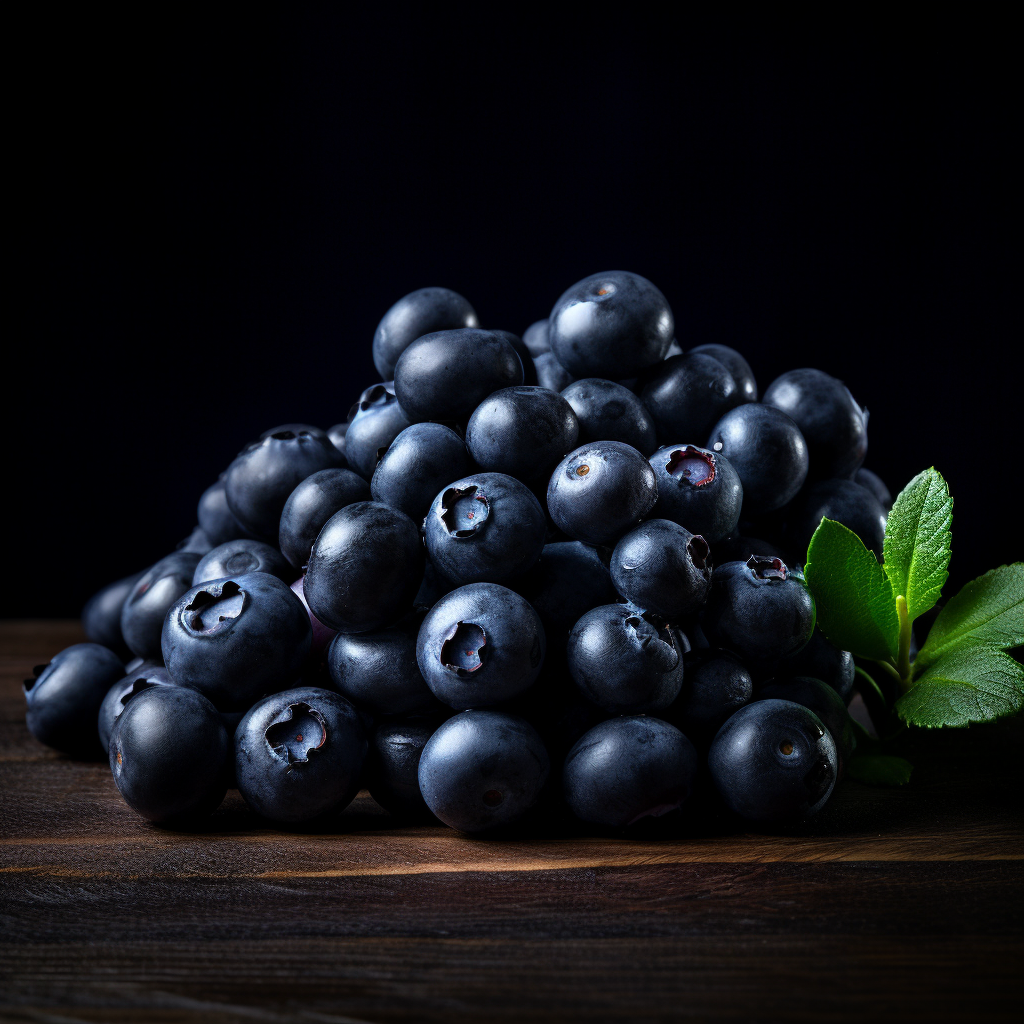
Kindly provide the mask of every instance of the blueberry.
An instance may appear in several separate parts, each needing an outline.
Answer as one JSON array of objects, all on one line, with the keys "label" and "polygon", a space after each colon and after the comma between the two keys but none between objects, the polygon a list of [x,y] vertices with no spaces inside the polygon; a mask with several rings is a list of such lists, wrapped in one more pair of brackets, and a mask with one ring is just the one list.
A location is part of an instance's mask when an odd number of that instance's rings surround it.
[{"label": "blueberry", "polygon": [[470,472],[473,465],[464,442],[455,431],[439,423],[427,422],[410,425],[396,437],[378,464],[370,483],[373,500],[390,506],[406,514],[416,523],[422,522],[436,496],[446,485]]},{"label": "blueberry", "polygon": [[548,340],[548,320],[544,319],[535,322],[528,327],[522,336],[522,340],[534,360],[538,356],[550,351],[550,346]]},{"label": "blueberry", "polygon": [[573,383],[575,379],[555,358],[549,350],[534,357],[534,363],[538,385],[559,393]]},{"label": "blueberry", "polygon": [[286,432],[309,434],[323,440],[329,440],[328,432],[319,427],[310,424],[302,423],[287,423],[269,429],[260,434],[259,440],[263,440],[277,433]]},{"label": "blueberry", "polygon": [[727,652],[709,649],[687,656],[683,685],[678,699],[664,716],[693,738],[711,738],[731,715],[750,701],[753,695],[753,681],[750,673],[739,659]]},{"label": "blueberry", "polygon": [[413,614],[393,626],[376,632],[357,635],[337,634],[329,647],[328,662],[331,680],[341,694],[351,701],[356,708],[378,715],[409,715],[435,711],[439,704],[425,682],[417,664],[417,636],[423,615]]},{"label": "blueberry", "polygon": [[547,543],[534,566],[515,582],[515,589],[531,603],[541,620],[547,640],[549,656],[563,657],[570,629],[591,608],[614,602],[618,599],[608,568],[601,560],[594,548],[576,541]]},{"label": "blueberry", "polygon": [[710,548],[702,536],[693,534],[679,524],[666,520],[649,520],[625,535],[617,544],[612,554],[610,568],[613,582],[620,594],[639,608],[674,622],[697,613],[707,599],[712,577],[712,568],[709,560]]},{"label": "blueberry", "polygon": [[153,686],[176,686],[165,667],[151,662],[147,662],[113,684],[104,697],[97,716],[97,728],[100,745],[105,752],[109,749],[109,740],[115,722],[127,703],[135,694]]},{"label": "blueberry", "polygon": [[313,547],[304,581],[304,593],[310,609],[323,624],[340,632],[367,632],[391,624],[409,610],[422,578],[424,561],[423,547],[417,526],[404,514],[379,503],[361,502],[346,507],[335,514],[322,529]]},{"label": "blueberry", "polygon": [[689,798],[697,770],[698,760],[696,751],[685,735],[672,725],[656,718],[636,716],[614,718],[598,724],[579,739],[567,756],[563,771],[563,791],[566,800],[575,815],[584,821],[618,827],[631,825],[647,817],[658,817],[677,809]]},{"label": "blueberry", "polygon": [[712,544],[733,533],[739,522],[743,500],[743,489],[738,475],[726,458],[709,450],[689,445],[662,447],[649,459],[657,478],[658,501],[652,513],[655,517],[673,521],[702,536]]},{"label": "blueberry", "polygon": [[743,402],[756,402],[758,398],[758,391],[756,381],[752,370],[749,364],[743,356],[733,348],[719,344],[704,344],[690,349],[688,353],[711,356],[723,364],[732,376],[740,392]]},{"label": "blueberry", "polygon": [[368,742],[360,718],[348,700],[333,692],[313,687],[302,687],[271,695],[253,706],[241,721],[235,733],[234,758],[238,789],[255,812],[273,821],[297,823],[343,809],[356,795]]},{"label": "blueberry", "polygon": [[504,473],[526,482],[546,481],[552,470],[565,454],[575,448],[578,436],[578,423],[571,406],[562,396],[542,387],[519,386],[501,389],[486,397],[472,414],[467,425],[466,444],[474,460],[485,471]]},{"label": "blueberry", "polygon": [[873,494],[886,513],[890,512],[893,502],[892,496],[888,488],[879,476],[870,470],[861,467],[854,475],[854,481],[868,490]]},{"label": "blueberry", "polygon": [[148,659],[160,659],[160,638],[165,616],[172,605],[192,587],[193,576],[201,559],[198,554],[189,552],[175,552],[158,561],[139,578],[122,606],[121,629],[127,645],[136,656]]},{"label": "blueberry", "polygon": [[323,624],[310,610],[304,594],[304,577],[300,577],[291,584],[290,589],[299,599],[305,609],[310,622],[312,636],[311,653],[316,658],[325,653],[336,632]]},{"label": "blueberry", "polygon": [[250,445],[233,461],[226,472],[225,483],[227,503],[234,516],[249,533],[271,542],[277,542],[281,514],[288,497],[301,481],[319,470],[343,465],[344,457],[326,438],[306,431],[295,432],[288,429],[276,430]]},{"label": "blueberry", "polygon": [[[458,420],[467,418],[481,401],[494,391],[523,383],[523,367],[515,348],[499,334],[479,329],[463,329],[437,332],[420,337],[405,349],[395,369],[395,391],[403,409],[411,421],[438,420]],[[352,441],[347,438],[347,449]]]},{"label": "blueberry", "polygon": [[82,754],[96,751],[97,742],[94,724],[105,695],[112,685],[124,675],[124,665],[118,656],[105,646],[93,643],[83,643],[70,646],[59,653],[47,664],[34,667],[34,678],[24,681],[24,691],[27,704],[26,723],[31,734],[39,741],[62,752]]},{"label": "blueberry", "polygon": [[[282,555],[297,569],[306,565],[314,542],[325,524],[337,511],[353,503],[370,500],[370,488],[366,481],[351,470],[336,468],[317,471],[299,483],[286,502],[282,513],[279,530],[279,544]],[[248,569],[232,571],[256,571]]]},{"label": "blueberry", "polygon": [[743,488],[744,505],[743,514],[749,518],[779,509],[795,497],[806,479],[808,470],[808,449],[802,433],[794,421],[774,407],[755,403],[746,403],[728,412],[712,430],[706,447],[728,459],[740,478]]},{"label": "blueberry", "polygon": [[125,642],[121,630],[120,619],[125,600],[142,574],[141,572],[106,585],[89,599],[82,612],[82,626],[88,640],[108,647],[124,660],[132,656]]},{"label": "blueberry", "polygon": [[247,536],[246,532],[228,507],[224,479],[223,477],[204,491],[199,501],[197,513],[199,524],[214,546]]},{"label": "blueberry", "polygon": [[328,438],[337,450],[344,455],[346,446],[346,436],[349,425],[349,420],[336,424],[329,428],[327,432]]},{"label": "blueberry", "polygon": [[815,714],[831,735],[837,751],[837,778],[841,778],[844,768],[853,752],[856,743],[852,722],[845,703],[836,691],[820,679],[800,676],[781,680],[777,679],[759,688],[755,700],[775,699],[792,702],[807,708]]},{"label": "blueberry", "polygon": [[461,587],[442,598],[427,613],[420,627],[416,644],[416,660],[427,685],[438,699],[457,710],[487,706],[509,700],[526,691],[538,676],[545,656],[546,640],[540,620],[532,606],[521,595],[493,583],[477,583]]},{"label": "blueberry", "polygon": [[375,331],[373,342],[373,358],[376,369],[384,380],[392,380],[398,359],[410,343],[423,335],[439,331],[461,328],[474,328],[478,326],[477,315],[467,300],[455,292],[445,288],[432,287],[419,289],[404,296],[387,311]]},{"label": "blueberry", "polygon": [[814,814],[825,804],[835,784],[838,766],[835,744],[821,721],[808,709],[789,701],[764,699],[743,707],[724,724],[712,743],[709,754],[709,767],[716,787],[731,810],[750,821],[787,822]]},{"label": "blueberry", "polygon": [[837,521],[857,534],[868,548],[881,558],[887,517],[885,510],[871,491],[852,480],[832,479],[818,482],[805,489],[792,504],[788,510],[786,539],[791,549],[799,554],[805,553],[815,531],[824,517]]},{"label": "blueberry", "polygon": [[731,373],[721,362],[709,355],[692,352],[665,360],[647,378],[641,394],[642,403],[649,411],[661,443],[681,443],[700,444],[724,414],[742,403],[743,396]]},{"label": "blueberry", "polygon": [[537,375],[531,352],[523,339],[511,332],[503,330],[495,330],[492,332],[503,338],[511,344],[520,358],[524,373],[524,385],[531,386],[537,385]]},{"label": "blueberry", "polygon": [[384,722],[377,726],[370,740],[367,762],[367,783],[371,795],[377,803],[396,816],[420,820],[433,817],[419,790],[418,769],[423,748],[438,726],[438,721],[431,719],[418,718]]},{"label": "blueberry", "polygon": [[450,826],[466,832],[475,832],[507,824],[521,817],[536,804],[549,772],[549,757],[538,734],[525,720],[495,711],[470,710],[450,718],[433,733],[421,753],[418,769],[420,791],[431,813]]},{"label": "blueberry", "polygon": [[395,395],[394,382],[374,385],[364,391],[353,408],[345,438],[345,456],[350,466],[367,480],[371,479],[380,458],[398,435],[410,425],[410,421]]},{"label": "blueberry", "polygon": [[792,677],[812,677],[823,681],[833,688],[846,705],[851,697],[855,678],[855,666],[853,656],[849,651],[840,651],[829,642],[819,630],[815,629],[808,643],[795,654],[779,661],[776,670],[777,677],[781,679]]},{"label": "blueberry", "polygon": [[175,550],[180,551],[197,553],[203,557],[215,546],[208,535],[200,526],[196,526],[190,535],[177,544]]},{"label": "blueberry", "polygon": [[567,653],[569,670],[578,687],[587,699],[611,714],[648,714],[664,710],[676,699],[682,686],[684,670],[683,655],[688,648],[686,637],[675,627],[665,625],[625,604],[607,604],[590,610],[576,623],[570,634]]},{"label": "blueberry", "polygon": [[638,450],[620,442],[602,441],[584,445],[567,455],[554,470],[547,489],[548,511],[556,526],[571,538],[593,545],[611,545],[649,513],[657,501],[657,486],[653,469]]},{"label": "blueberry", "polygon": [[264,542],[250,539],[239,539],[227,542],[215,548],[200,560],[193,574],[191,586],[195,586],[208,581],[255,572],[268,573],[289,584],[294,578],[297,572],[278,549]]},{"label": "blueberry", "polygon": [[179,684],[197,688],[222,711],[245,710],[264,694],[283,690],[296,679],[311,648],[311,627],[305,608],[286,583],[269,574],[258,572],[207,582],[188,591],[172,606],[163,625],[162,646],[163,659],[172,678]]},{"label": "blueberry", "polygon": [[215,708],[202,694],[184,686],[154,686],[133,694],[114,724],[109,742],[109,761],[114,780],[123,798],[133,810],[150,821],[163,823],[189,819],[210,813],[220,804],[227,789],[229,744],[227,732]]},{"label": "blueberry", "polygon": [[499,582],[522,573],[535,563],[544,545],[547,527],[543,509],[526,485],[510,476],[498,473],[478,473],[456,480],[436,496],[425,519],[424,536],[431,562],[446,577],[455,583]]},{"label": "blueberry", "polygon": [[701,621],[705,633],[711,642],[734,652],[743,658],[758,660],[786,657],[797,652],[810,638],[814,628],[815,614],[813,597],[780,559],[763,556],[752,556],[745,562],[729,562],[715,569],[709,598]]},{"label": "blueberry", "polygon": [[764,404],[780,410],[794,420],[806,439],[810,460],[810,473],[813,478],[851,477],[863,462],[867,451],[867,412],[860,407],[842,382],[819,370],[807,368],[790,371],[774,380],[763,395]]},{"label": "blueberry", "polygon": [[575,377],[600,377],[614,380],[634,376],[663,359],[674,334],[674,319],[666,298],[652,283],[636,274],[623,271],[612,271],[591,276],[577,283],[565,292],[556,303],[549,318],[548,339],[551,350],[559,362]]},{"label": "blueberry", "polygon": [[632,446],[646,456],[650,455],[656,447],[656,435],[653,421],[645,406],[632,391],[615,382],[596,378],[587,378],[574,382],[564,389],[562,396],[573,409],[579,424],[579,440],[584,443],[603,441],[618,441]]}]

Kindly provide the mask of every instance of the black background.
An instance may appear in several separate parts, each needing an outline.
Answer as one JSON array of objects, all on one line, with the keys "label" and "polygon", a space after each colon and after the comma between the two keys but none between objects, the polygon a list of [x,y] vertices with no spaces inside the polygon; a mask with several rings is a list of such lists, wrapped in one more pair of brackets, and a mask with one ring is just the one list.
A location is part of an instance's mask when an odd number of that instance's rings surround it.
[{"label": "black background", "polygon": [[916,471],[934,464],[949,480],[955,507],[951,587],[1021,554],[1015,504],[1021,419],[1017,260],[1014,76],[1006,26],[953,19],[912,26],[852,24],[801,37],[787,27],[695,29],[592,11],[580,22],[540,24],[510,11],[508,24],[388,10],[375,19],[301,14],[222,21],[62,21],[54,12],[10,41],[23,63],[14,90],[12,210],[15,216],[14,321],[6,362],[7,532],[14,585],[2,589],[4,616],[74,615],[97,586],[152,563],[192,529],[197,497],[246,441],[278,422],[340,422],[359,391],[376,379],[369,351],[374,326],[391,303],[417,286],[440,284],[467,295],[485,325],[523,332],[576,279],[603,269],[630,269],[654,280],[672,302],[682,347],[721,341],[745,353],[763,388],[785,369],[814,364],[845,380],[871,414],[868,463],[897,491]]}]

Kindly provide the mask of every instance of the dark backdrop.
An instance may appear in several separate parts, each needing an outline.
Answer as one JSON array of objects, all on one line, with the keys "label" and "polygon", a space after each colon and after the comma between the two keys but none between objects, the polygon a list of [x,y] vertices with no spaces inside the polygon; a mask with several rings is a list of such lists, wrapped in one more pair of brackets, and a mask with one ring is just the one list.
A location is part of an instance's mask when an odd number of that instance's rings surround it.
[{"label": "dark backdrop", "polygon": [[328,426],[342,419],[357,393],[375,379],[369,347],[376,322],[391,303],[412,288],[440,283],[467,295],[486,325],[522,332],[575,280],[602,269],[625,268],[652,278],[671,300],[683,347],[714,341],[738,347],[752,363],[762,389],[785,369],[812,364],[844,379],[871,414],[869,465],[897,488],[932,463],[948,477],[955,500],[953,584],[1021,554],[1011,496],[1019,466],[1020,380],[1018,305],[1009,302],[1019,228],[1010,224],[1015,83],[1003,26],[944,21],[903,34],[896,26],[851,26],[840,36],[800,39],[790,32],[699,31],[591,13],[586,23],[477,25],[388,10],[377,21],[300,16],[232,23],[61,22],[53,12],[16,42],[25,64],[16,89],[14,211],[24,227],[15,245],[15,330],[7,361],[7,535],[16,585],[3,588],[3,615],[69,615],[99,584],[152,563],[192,529],[196,498],[244,443],[272,424],[297,420]]}]

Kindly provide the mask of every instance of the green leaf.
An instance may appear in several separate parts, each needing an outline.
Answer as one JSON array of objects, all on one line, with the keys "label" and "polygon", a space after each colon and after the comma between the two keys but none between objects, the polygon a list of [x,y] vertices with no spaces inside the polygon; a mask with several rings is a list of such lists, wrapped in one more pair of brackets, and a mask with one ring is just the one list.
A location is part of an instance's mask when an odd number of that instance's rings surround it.
[{"label": "green leaf", "polygon": [[805,571],[807,584],[815,600],[818,624],[827,639],[835,646],[861,657],[894,662],[898,654],[899,624],[892,587],[882,567],[856,534],[837,522],[824,517],[811,539]]},{"label": "green leaf", "polygon": [[947,603],[932,626],[923,649],[919,653],[914,664],[915,673],[933,664],[952,650],[979,645],[984,645],[1003,649],[1024,644],[1024,562],[992,570],[964,586],[962,590]]},{"label": "green leaf", "polygon": [[990,721],[1017,713],[1024,704],[1024,667],[1004,652],[983,645],[949,650],[896,702],[895,711],[905,723],[927,727],[962,727],[973,723]]},{"label": "green leaf", "polygon": [[882,754],[860,754],[851,758],[846,768],[847,777],[866,784],[880,786],[900,786],[909,782],[913,768],[912,764],[901,757]]},{"label": "green leaf", "polygon": [[935,605],[947,577],[951,550],[952,503],[945,480],[932,468],[917,475],[898,496],[888,517],[884,543],[884,567],[896,596],[905,595],[910,622]]}]

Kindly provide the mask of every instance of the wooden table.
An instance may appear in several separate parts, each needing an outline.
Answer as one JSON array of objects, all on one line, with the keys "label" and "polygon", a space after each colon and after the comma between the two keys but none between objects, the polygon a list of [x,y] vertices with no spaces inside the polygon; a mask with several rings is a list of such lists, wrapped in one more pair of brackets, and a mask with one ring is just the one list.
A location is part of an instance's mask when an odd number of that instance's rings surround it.
[{"label": "wooden table", "polygon": [[0,1015],[18,1021],[642,1021],[693,1019],[808,1022],[883,1019],[914,1021],[1020,1019],[1024,971],[1021,796],[1023,735],[1018,722],[963,734],[935,734],[918,739],[933,755],[920,761],[911,787],[880,791],[845,782],[813,826],[784,835],[701,833],[647,841],[589,836],[495,841],[469,839],[444,828],[401,828],[364,794],[341,816],[335,833],[293,834],[261,825],[233,792],[201,833],[163,831],[140,820],[121,802],[105,764],[71,761],[37,744],[25,730],[21,679],[36,665],[81,636],[76,622],[0,623]]}]

